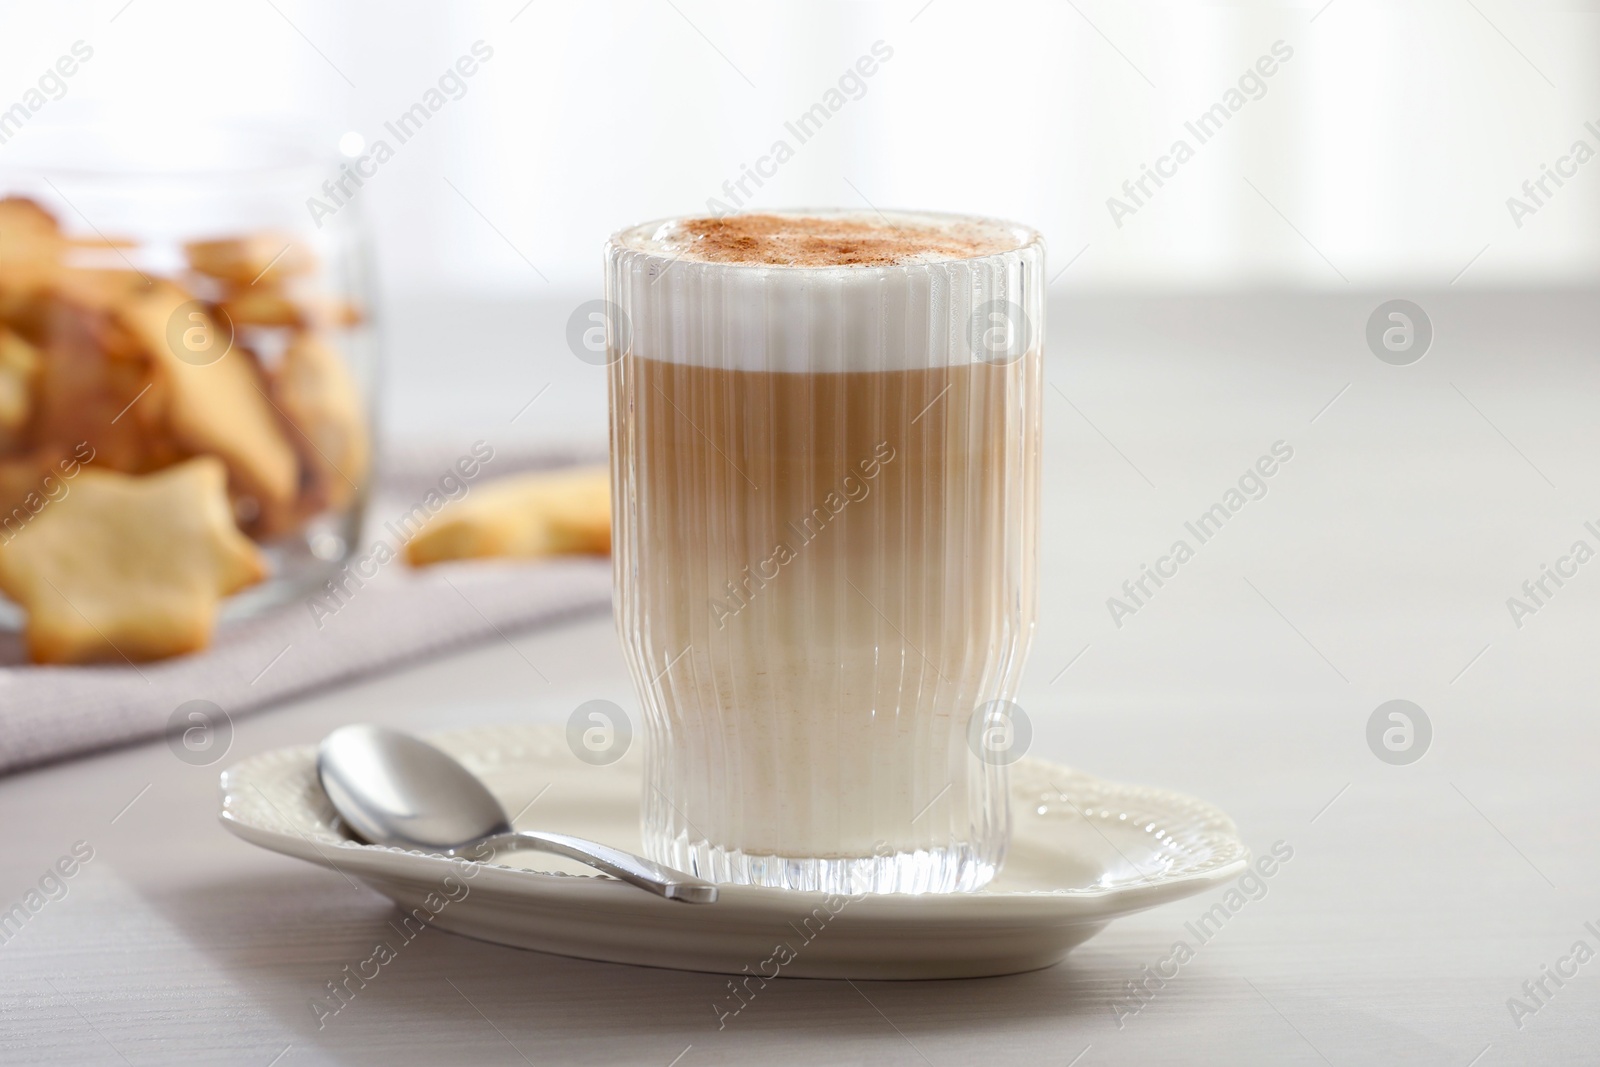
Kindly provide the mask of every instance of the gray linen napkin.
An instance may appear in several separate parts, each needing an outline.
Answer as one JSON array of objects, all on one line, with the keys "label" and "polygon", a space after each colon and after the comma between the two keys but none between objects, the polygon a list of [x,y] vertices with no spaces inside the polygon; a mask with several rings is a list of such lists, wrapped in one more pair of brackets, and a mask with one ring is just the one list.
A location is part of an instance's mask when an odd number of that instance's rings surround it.
[{"label": "gray linen napkin", "polygon": [[[192,701],[209,701],[231,718],[312,690],[386,669],[455,647],[610,607],[610,561],[588,557],[537,562],[477,561],[412,570],[400,558],[386,564],[358,587],[349,581],[339,599],[320,598],[318,610],[303,599],[219,628],[211,648],[198,654],[134,666],[40,667],[26,664],[18,633],[0,633],[0,773],[167,733],[178,709]],[[455,468],[456,452],[412,449],[387,451],[379,486],[368,511],[366,554],[379,539],[396,542],[383,525],[403,515]],[[597,453],[497,453],[476,478],[477,483],[516,471],[603,460]],[[201,721],[178,715],[184,726]]]}]

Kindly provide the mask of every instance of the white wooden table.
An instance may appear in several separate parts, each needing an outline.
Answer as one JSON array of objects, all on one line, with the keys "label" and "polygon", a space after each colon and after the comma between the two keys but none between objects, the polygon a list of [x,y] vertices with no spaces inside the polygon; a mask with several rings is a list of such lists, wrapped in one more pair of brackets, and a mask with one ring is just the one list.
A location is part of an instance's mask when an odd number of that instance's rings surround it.
[{"label": "white wooden table", "polygon": [[[159,742],[0,779],[0,908],[20,900],[81,840],[94,854],[0,951],[0,1063],[19,1064],[587,1063],[1136,1064],[1477,1064],[1595,1062],[1600,1035],[1600,959],[1558,985],[1545,976],[1581,941],[1600,952],[1600,857],[1591,823],[1600,805],[1595,689],[1600,562],[1585,564],[1517,628],[1505,602],[1568,550],[1600,516],[1600,367],[1592,358],[1600,315],[1591,296],[1419,295],[1439,334],[1426,358],[1409,368],[1380,364],[1361,339],[1366,317],[1385,295],[1175,301],[1079,300],[1053,308],[1048,397],[1043,615],[1020,701],[1035,723],[1034,751],[1115,778],[1171,785],[1222,805],[1258,852],[1284,841],[1294,857],[1204,945],[1185,927],[1222,898],[1220,891],[1116,923],[1053,970],[1005,978],[933,983],[778,982],[721,1032],[713,1010],[727,979],[539,956],[428,930],[320,1030],[309,1003],[386,932],[391,905],[334,874],[249,848],[215,824],[216,772],[233,760],[365,719],[421,730],[487,722],[562,721],[580,701],[602,696],[636,709],[608,618],[526,634],[239,720],[228,758],[212,767],[186,766]],[[557,353],[535,360],[502,329],[466,372],[428,369],[419,340],[399,355],[392,408],[420,432],[503,427],[508,397],[553,379],[567,396],[532,426],[537,433],[598,435],[599,378],[559,349],[564,307],[511,314]],[[1280,439],[1294,457],[1119,628],[1105,606]],[[1367,721],[1381,702],[1414,700],[1433,725],[1427,755],[1408,766],[1383,763],[1367,746]],[[1132,1014],[1125,988],[1184,938],[1195,957]],[[398,323],[395,337],[427,338],[427,323]],[[1512,1019],[1512,996],[1539,1010]],[[1522,985],[1544,979],[1539,1003]]]}]

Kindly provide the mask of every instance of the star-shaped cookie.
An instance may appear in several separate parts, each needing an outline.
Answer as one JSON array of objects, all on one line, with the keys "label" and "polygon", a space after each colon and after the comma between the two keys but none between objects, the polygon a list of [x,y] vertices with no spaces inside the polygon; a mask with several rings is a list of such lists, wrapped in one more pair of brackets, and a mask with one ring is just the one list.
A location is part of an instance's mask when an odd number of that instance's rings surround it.
[{"label": "star-shaped cookie", "polygon": [[40,663],[78,663],[103,660],[147,660],[198,650],[209,643],[220,598],[265,578],[268,566],[259,549],[236,528],[230,510],[224,464],[212,457],[198,457],[153,474],[133,476],[86,467],[64,483],[67,491],[43,506],[19,532],[0,536],[0,590],[27,610],[26,642],[31,660]]}]

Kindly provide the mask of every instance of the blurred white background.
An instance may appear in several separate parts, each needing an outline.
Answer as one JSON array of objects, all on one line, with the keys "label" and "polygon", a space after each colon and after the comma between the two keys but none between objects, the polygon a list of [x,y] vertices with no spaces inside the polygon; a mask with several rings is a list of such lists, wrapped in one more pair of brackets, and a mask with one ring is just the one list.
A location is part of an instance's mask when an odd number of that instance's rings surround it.
[{"label": "blurred white background", "polygon": [[[518,0],[484,3],[103,0],[12,9],[0,42],[0,109],[12,105],[78,39],[95,49],[54,109],[103,101],[142,121],[178,124],[203,116],[264,116],[305,125],[332,151],[348,131],[397,149],[359,198],[376,231],[383,283],[389,295],[558,296],[598,291],[600,242],[623,223],[704,209],[782,138],[796,151],[745,205],[871,204],[994,214],[1033,223],[1047,234],[1062,290],[1427,286],[1566,286],[1594,280],[1600,268],[1600,162],[1585,165],[1518,227],[1506,202],[1583,139],[1600,151],[1600,19],[1592,3],[1511,4],[1505,0],[1227,4],[1049,2],[740,3],[700,0],[589,4]],[[494,54],[407,144],[384,131],[480,40]],[[880,40],[893,54],[804,145],[786,130]],[[1203,146],[1183,126],[1198,118],[1278,43],[1293,54]],[[1106,202],[1183,138],[1198,150],[1148,203],[1116,226]]]}]

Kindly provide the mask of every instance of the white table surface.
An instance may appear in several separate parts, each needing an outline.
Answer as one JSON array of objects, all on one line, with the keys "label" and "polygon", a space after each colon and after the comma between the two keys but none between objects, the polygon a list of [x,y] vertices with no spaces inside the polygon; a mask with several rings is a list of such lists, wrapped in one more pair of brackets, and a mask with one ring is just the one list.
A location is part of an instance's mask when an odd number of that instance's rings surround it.
[{"label": "white table surface", "polygon": [[[8,907],[80,839],[95,855],[0,953],[0,1061],[9,1064],[698,1064],[725,1063],[1476,1064],[1595,1062],[1600,1034],[1600,960],[1591,961],[1517,1027],[1506,1002],[1581,939],[1600,951],[1600,868],[1592,822],[1600,803],[1594,693],[1600,562],[1589,563],[1518,629],[1505,598],[1599,525],[1600,311],[1591,295],[1417,294],[1439,332],[1431,352],[1409,368],[1383,365],[1364,347],[1362,326],[1384,294],[1155,300],[1077,298],[1052,307],[1048,372],[1042,617],[1020,700],[1035,724],[1034,752],[1117,779],[1170,785],[1222,805],[1257,852],[1287,841],[1295,856],[1138,1014],[1118,1021],[1112,1003],[1222,892],[1119,921],[1052,970],[998,979],[926,983],[777,982],[722,1032],[713,1012],[726,978],[562,959],[427,931],[320,1032],[308,1003],[382,934],[393,907],[332,873],[245,846],[215,823],[217,771],[234,760],[363,719],[423,730],[477,723],[563,720],[579,702],[600,696],[637,709],[607,617],[524,634],[238,720],[228,758],[207,768],[182,764],[161,741],[0,779],[0,907]],[[414,434],[599,439],[604,411],[599,373],[567,355],[559,337],[569,305],[506,309],[411,309],[397,322],[390,427]],[[1137,615],[1115,628],[1104,603],[1279,439],[1295,456]],[[1390,698],[1415,700],[1434,725],[1428,754],[1407,767],[1380,763],[1365,743],[1367,717]],[[547,381],[552,389],[513,425],[510,416]]]}]

